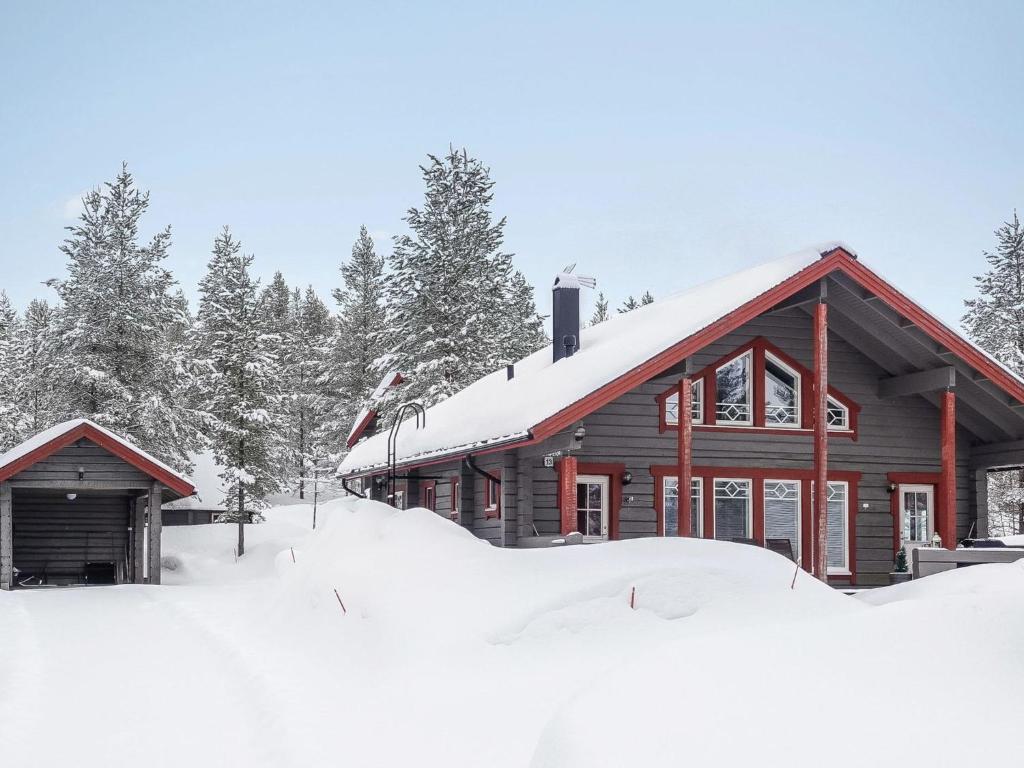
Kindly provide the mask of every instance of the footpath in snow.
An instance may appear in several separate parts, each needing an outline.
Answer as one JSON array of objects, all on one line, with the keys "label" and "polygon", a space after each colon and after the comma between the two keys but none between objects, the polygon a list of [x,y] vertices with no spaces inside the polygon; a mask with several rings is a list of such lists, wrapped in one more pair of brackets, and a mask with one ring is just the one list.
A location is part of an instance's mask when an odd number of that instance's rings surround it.
[{"label": "footpath in snow", "polygon": [[275,507],[264,524],[247,527],[247,554],[236,562],[232,526],[213,525],[164,529],[165,585],[0,593],[0,763],[13,765],[290,766],[812,766],[835,766],[1016,764],[1018,749],[1001,734],[1017,732],[1024,712],[1024,565],[974,567],[850,598],[801,574],[791,590],[792,563],[763,549],[714,541],[649,539],[556,550],[499,550],[426,510],[397,511],[375,502],[335,501],[322,506],[315,534],[309,506]]}]

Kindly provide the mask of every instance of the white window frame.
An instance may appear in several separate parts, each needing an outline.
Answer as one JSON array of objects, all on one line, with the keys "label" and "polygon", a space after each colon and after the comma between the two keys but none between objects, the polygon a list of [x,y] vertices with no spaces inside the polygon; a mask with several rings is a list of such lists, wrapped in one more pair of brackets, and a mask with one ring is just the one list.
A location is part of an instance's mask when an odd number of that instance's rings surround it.
[{"label": "white window frame", "polygon": [[[796,499],[796,536],[797,540],[793,552],[796,563],[801,562],[801,555],[803,532],[802,498],[803,482],[799,480],[793,480],[769,478],[762,481],[762,492],[764,501],[763,508],[767,503],[767,497],[766,493],[768,484],[777,483],[783,483],[795,485],[797,494]],[[767,529],[767,511],[762,511],[765,517],[764,524],[765,533],[764,534],[765,540],[776,537],[769,537]]]},{"label": "white window frame", "polygon": [[[935,509],[935,486],[930,484],[899,484],[897,489],[898,497],[897,501],[899,517],[898,521],[899,529],[899,539],[901,546],[913,545],[907,550],[908,557],[913,546],[928,546],[935,531],[936,516]],[[906,512],[903,501],[904,492],[925,493],[928,499],[928,511],[927,538],[924,542],[909,541],[904,538]]]},{"label": "white window frame", "polygon": [[497,511],[499,507],[499,501],[501,493],[501,484],[489,477],[484,477],[485,487],[484,489],[485,497],[488,503],[485,506],[485,512],[490,512]]},{"label": "white window frame", "polygon": [[[749,535],[741,538],[753,538],[753,482],[752,478],[716,477],[711,478],[712,492],[712,537],[717,539],[717,484],[720,482],[732,482],[746,484],[748,491],[747,501],[746,530]],[[724,497],[727,498],[737,498],[735,497]]]},{"label": "white window frame", "polygon": [[[715,422],[716,426],[731,426],[744,427],[752,425],[755,406],[754,397],[753,377],[755,372],[753,349],[749,349],[742,354],[734,356],[714,370],[713,374],[716,380],[716,400],[714,404]],[[726,406],[738,407],[739,404],[722,402],[717,387],[718,372],[732,365],[742,358],[747,358],[746,398],[747,420],[723,420],[720,414],[720,406]]]},{"label": "white window frame", "polygon": [[[766,364],[764,373],[765,377],[763,384],[763,402],[765,410],[765,428],[800,429],[802,425],[802,377],[799,372],[766,350],[764,354]],[[769,360],[775,365],[786,371],[794,378],[795,386],[795,421],[791,423],[769,422],[767,413],[768,409],[768,377],[767,364]]]},{"label": "white window frame", "polygon": [[[691,383],[692,400],[692,407],[691,424],[703,424],[704,386],[704,380],[702,376]],[[678,425],[678,406],[679,394],[677,388],[675,392],[668,395],[664,402],[666,425]]]},{"label": "white window frame", "polygon": [[[580,531],[585,542],[591,542],[595,543],[609,540],[610,534],[611,512],[611,477],[607,475],[591,475],[581,474],[576,477],[576,484],[593,484],[602,486],[601,531],[599,535],[587,535]],[[579,513],[578,500],[576,506],[577,522]]]},{"label": "white window frame", "polygon": [[[827,575],[846,576],[851,575],[850,567],[850,551],[851,543],[849,533],[850,529],[849,525],[850,505],[850,490],[848,481],[833,481],[829,480],[827,484],[828,488],[838,485],[844,487],[844,510],[843,519],[844,561],[842,566],[827,566]],[[826,515],[827,513],[827,505],[831,500],[826,498]],[[826,553],[826,563],[827,561],[827,551]]]},{"label": "white window frame", "polygon": [[843,415],[843,426],[834,425],[830,423],[831,419],[827,417],[828,422],[827,427],[829,431],[840,432],[847,432],[852,431],[850,419],[850,411],[849,407],[842,403],[832,396],[828,396],[827,401],[827,412],[834,409],[842,411]]},{"label": "white window frame", "polygon": [[461,489],[462,481],[457,478],[454,482],[450,482],[449,488],[452,495],[450,502],[450,515],[452,520],[461,523],[462,499]]},{"label": "white window frame", "polygon": [[[691,537],[703,538],[703,511],[704,489],[703,476],[691,476],[691,490],[689,499],[692,515],[693,487],[696,483],[698,508],[697,523],[698,531],[691,531]],[[664,475],[661,480],[662,486],[661,503],[661,511],[662,523],[660,535],[667,536],[667,506],[666,501],[668,497],[668,481],[676,481],[676,491],[678,500],[678,475]]]}]

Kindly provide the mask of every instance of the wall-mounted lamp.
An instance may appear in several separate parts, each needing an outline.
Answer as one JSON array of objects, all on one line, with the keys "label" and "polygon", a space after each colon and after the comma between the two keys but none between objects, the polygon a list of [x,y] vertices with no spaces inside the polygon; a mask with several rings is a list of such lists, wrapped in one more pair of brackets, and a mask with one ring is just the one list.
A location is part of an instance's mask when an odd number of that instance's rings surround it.
[{"label": "wall-mounted lamp", "polygon": [[83,466],[79,466],[78,469],[78,478],[81,482],[84,478],[85,471]]},{"label": "wall-mounted lamp", "polygon": [[890,482],[887,486],[887,490],[890,494],[896,492],[897,488],[898,487],[896,483],[892,482]]},{"label": "wall-mounted lamp", "polygon": [[67,500],[72,501],[73,501],[77,498],[77,494],[75,493],[67,493],[66,496]]},{"label": "wall-mounted lamp", "polygon": [[622,476],[621,481],[624,486],[632,484],[633,478],[631,472],[625,471]]},{"label": "wall-mounted lamp", "polygon": [[574,431],[573,437],[576,442],[582,442],[586,434],[585,428],[582,424]]}]

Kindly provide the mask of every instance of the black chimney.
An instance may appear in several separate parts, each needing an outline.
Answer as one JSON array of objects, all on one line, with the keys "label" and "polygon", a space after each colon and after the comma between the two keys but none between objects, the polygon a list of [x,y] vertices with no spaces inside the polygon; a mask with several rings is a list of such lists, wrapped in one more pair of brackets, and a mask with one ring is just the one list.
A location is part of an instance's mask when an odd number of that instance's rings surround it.
[{"label": "black chimney", "polygon": [[569,357],[579,349],[580,321],[580,280],[573,274],[563,272],[556,277],[553,287],[552,320],[552,341],[553,363],[565,357]]}]

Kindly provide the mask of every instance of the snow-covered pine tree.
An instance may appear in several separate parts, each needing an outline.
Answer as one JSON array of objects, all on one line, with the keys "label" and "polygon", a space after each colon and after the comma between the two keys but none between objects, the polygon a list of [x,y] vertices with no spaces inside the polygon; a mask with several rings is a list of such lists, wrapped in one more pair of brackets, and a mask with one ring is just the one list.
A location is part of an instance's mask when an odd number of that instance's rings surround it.
[{"label": "snow-covered pine tree", "polygon": [[[975,279],[978,297],[965,301],[966,311],[962,319],[963,326],[972,340],[1018,374],[1024,374],[1024,231],[1015,209],[1012,218],[995,231],[996,249],[982,252],[989,268]],[[989,490],[989,501],[1003,527],[1002,534],[1024,533],[1024,471],[993,473]]]},{"label": "snow-covered pine tree", "polygon": [[609,318],[609,303],[603,292],[599,292],[595,304],[595,309],[590,322],[592,326],[605,321]]},{"label": "snow-covered pine tree", "polygon": [[[385,412],[399,400],[418,400],[427,406],[440,401],[518,356],[507,319],[510,314],[524,314],[522,283],[517,287],[510,254],[501,251],[505,218],[494,221],[491,211],[494,184],[486,167],[464,150],[451,149],[443,159],[430,155],[428,164],[421,168],[426,187],[423,208],[411,208],[404,219],[412,232],[395,237],[388,288],[392,353],[376,365],[376,380],[389,369],[397,369],[407,378],[402,388],[391,392],[382,407]],[[535,348],[537,322],[531,319],[519,347]]]},{"label": "snow-covered pine tree", "polygon": [[642,306],[650,304],[654,302],[654,297],[649,291],[645,290],[640,300],[640,305]]},{"label": "snow-covered pine tree", "polygon": [[328,363],[333,332],[333,321],[329,310],[309,285],[298,301],[294,337],[295,356],[291,366],[293,435],[292,452],[298,476],[299,499],[305,498],[307,479],[334,446],[324,442],[325,436],[324,424],[328,419],[332,403],[329,388]]},{"label": "snow-covered pine tree", "polygon": [[640,303],[636,300],[634,296],[630,295],[623,303],[621,307],[616,311],[620,314],[623,314],[632,311],[640,306]]},{"label": "snow-covered pine tree", "polygon": [[317,441],[328,448],[329,453],[336,458],[346,451],[345,441],[356,417],[377,385],[379,378],[375,365],[385,365],[382,355],[386,348],[387,311],[385,305],[384,258],[376,253],[374,243],[365,226],[361,226],[359,235],[352,248],[350,259],[341,265],[342,286],[331,291],[338,308],[327,368],[328,387],[331,392],[330,408]]},{"label": "snow-covered pine tree", "polygon": [[533,288],[522,273],[515,269],[510,278],[504,303],[507,308],[501,318],[494,318],[493,321],[501,321],[501,335],[498,341],[500,356],[496,357],[494,368],[513,363],[548,345],[550,341],[545,330],[544,318],[537,313]]},{"label": "snow-covered pine tree", "polygon": [[0,432],[0,452],[5,451],[16,445],[23,439],[24,419],[20,406],[21,402],[19,388],[22,383],[21,361],[18,348],[20,336],[20,323],[16,313],[5,291],[0,291],[0,373]]},{"label": "snow-covered pine tree", "polygon": [[34,299],[29,304],[20,323],[18,349],[20,360],[17,371],[21,382],[19,389],[20,410],[24,419],[24,436],[35,434],[60,420],[67,409],[62,390],[53,385],[59,365],[55,347],[53,311],[45,300]]},{"label": "snow-covered pine tree", "polygon": [[203,394],[205,430],[218,464],[224,468],[220,476],[225,482],[228,519],[238,522],[238,554],[244,554],[244,523],[251,513],[254,517],[265,505],[266,496],[280,488],[276,470],[283,443],[275,418],[280,406],[280,371],[271,340],[258,320],[258,283],[248,272],[254,257],[242,253],[240,244],[226,226],[215,242],[207,272],[200,283],[200,301],[193,346],[200,370],[199,387]]},{"label": "snow-covered pine tree", "polygon": [[168,339],[181,322],[181,306],[172,291],[175,281],[163,264],[170,242],[170,227],[160,230],[145,245],[140,245],[139,224],[149,205],[149,195],[139,191],[125,165],[115,180],[87,194],[78,224],[68,227],[69,234],[60,249],[68,258],[68,277],[49,282],[57,289],[61,302],[55,313],[55,339],[59,340],[60,364],[54,384],[66,400],[65,418],[85,416],[136,442],[141,448],[179,468],[187,468],[189,452],[197,446],[197,433],[190,409],[180,399],[180,370]]},{"label": "snow-covered pine tree", "polygon": [[295,477],[297,464],[294,449],[296,420],[294,416],[295,364],[299,359],[295,344],[295,334],[301,294],[289,288],[281,272],[277,271],[270,282],[259,295],[257,320],[264,334],[265,343],[273,356],[280,375],[281,412],[277,416],[276,422],[283,441],[283,449],[276,458],[276,474],[284,489],[290,491]]}]

